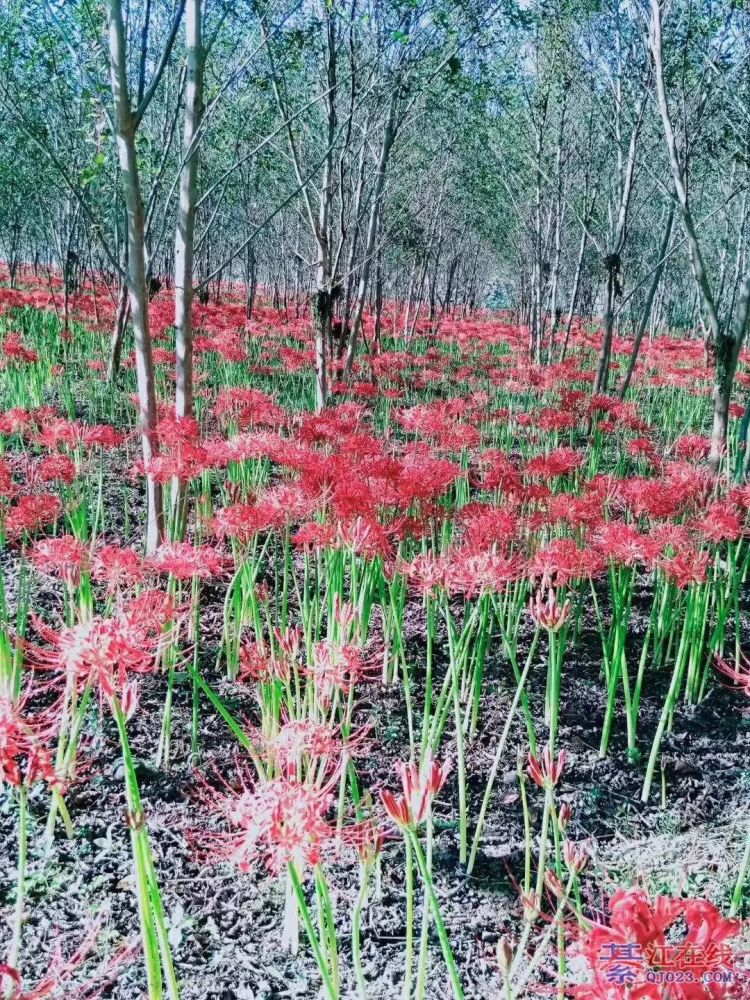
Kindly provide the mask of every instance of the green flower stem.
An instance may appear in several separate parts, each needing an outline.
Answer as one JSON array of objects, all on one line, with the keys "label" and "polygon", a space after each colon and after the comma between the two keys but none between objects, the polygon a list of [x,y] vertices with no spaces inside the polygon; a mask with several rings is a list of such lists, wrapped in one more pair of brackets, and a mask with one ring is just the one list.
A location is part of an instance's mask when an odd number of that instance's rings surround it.
[{"label": "green flower stem", "polygon": [[112,711],[118,729],[126,781],[126,798],[136,880],[139,913],[144,948],[149,996],[149,1000],[160,1000],[163,995],[162,966],[167,983],[167,989],[170,1000],[179,1000],[179,988],[173,964],[161,897],[155,871],[135,768],[130,747],[125,716],[117,697],[111,700]]},{"label": "green flower stem", "polygon": [[689,630],[689,608],[688,608],[677,655],[668,692],[663,707],[652,745],[641,795],[642,802],[647,802],[649,797],[662,740],[678,695],[684,669],[686,644]]},{"label": "green flower stem", "polygon": [[488,778],[473,840],[466,873],[471,874],[475,863],[488,807],[501,761],[507,744],[511,727],[533,660],[539,637],[540,631],[538,627],[534,635],[524,668],[517,685],[513,700],[507,714],[505,725],[498,744]]},{"label": "green flower stem", "polygon": [[[548,927],[543,937],[537,946],[532,958],[519,981],[513,986],[512,993],[513,1000],[522,994],[529,980],[539,965],[553,936],[557,929],[570,896],[576,875],[571,872],[564,893],[558,904],[555,914]],[[511,972],[511,978],[518,969],[525,945],[528,940],[528,936],[526,933],[522,949],[520,943]],[[526,926],[530,928],[530,921]]]},{"label": "green flower stem", "polygon": [[544,884],[544,879],[546,868],[546,860],[548,844],[549,825],[552,805],[552,792],[548,787],[545,791],[545,795],[540,838],[537,878],[535,888],[537,900],[540,900]]},{"label": "green flower stem", "polygon": [[134,867],[139,916],[146,969],[148,994],[149,1000],[160,1000],[163,996],[163,985],[159,949],[150,897],[147,865],[144,850],[144,822],[141,799],[128,738],[125,718],[118,700],[113,698],[112,709],[119,733],[125,776],[125,785],[131,845]]},{"label": "green flower stem", "polygon": [[523,765],[523,755],[518,753],[517,770],[523,815],[525,848],[524,855],[524,892],[527,897],[531,888],[532,844],[531,819],[526,788],[526,778]]},{"label": "green flower stem", "polygon": [[462,985],[445,926],[443,921],[433,883],[425,857],[415,831],[407,828],[405,832],[406,838],[410,843],[428,895],[432,912],[441,946],[443,956],[448,972],[455,1000],[463,1000],[464,996]]},{"label": "green flower stem", "polygon": [[339,964],[334,912],[323,871],[320,865],[316,865],[315,872],[316,890],[320,900],[323,917],[321,931],[331,973],[331,977],[337,996],[339,993]]},{"label": "green flower stem", "polygon": [[328,1000],[339,1000],[337,991],[334,986],[329,969],[322,951],[305,897],[303,888],[295,865],[292,861],[288,867],[289,872],[299,908],[312,950],[322,977]]},{"label": "green flower stem", "polygon": [[409,1000],[411,993],[412,970],[413,964],[413,937],[414,915],[414,897],[412,841],[406,833],[404,838],[405,854],[405,875],[406,909],[405,948],[405,964],[403,994],[404,1000]]},{"label": "green flower stem", "polygon": [[[28,791],[25,785],[21,783],[18,792],[17,860],[16,894],[12,924],[12,934],[7,956],[6,963],[11,969],[18,970],[20,952],[25,899],[25,885],[28,854]],[[5,992],[6,999],[12,997],[15,991],[15,984],[11,980]]]},{"label": "green flower stem", "polygon": [[[430,905],[428,893],[425,887],[423,898],[423,905],[417,980],[415,996],[415,1000],[425,1000],[427,981],[427,967],[429,936],[430,914]],[[429,812],[425,824],[426,861],[428,869],[431,870],[432,864],[432,816]]]},{"label": "green flower stem", "polygon": [[745,848],[735,888],[733,893],[729,916],[734,917],[739,911],[743,899],[745,882],[750,868],[750,825],[748,825]]},{"label": "green flower stem", "polygon": [[352,915],[352,959],[358,988],[361,1000],[367,1000],[367,989],[362,966],[361,949],[361,921],[362,913],[367,901],[371,869],[371,865],[366,862],[360,865],[360,886]]}]

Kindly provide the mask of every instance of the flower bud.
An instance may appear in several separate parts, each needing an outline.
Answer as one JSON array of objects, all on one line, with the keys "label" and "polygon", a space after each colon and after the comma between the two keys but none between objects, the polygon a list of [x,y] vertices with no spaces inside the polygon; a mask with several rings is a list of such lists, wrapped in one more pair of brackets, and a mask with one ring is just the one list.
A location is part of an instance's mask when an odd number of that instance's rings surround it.
[{"label": "flower bud", "polygon": [[121,700],[121,707],[127,721],[133,717],[137,709],[139,700],[139,688],[136,680],[130,679],[125,684],[122,691]]},{"label": "flower bud", "polygon": [[554,872],[548,870],[545,873],[544,881],[547,888],[559,901],[565,898],[566,894],[565,888],[560,880]]},{"label": "flower bud", "polygon": [[496,954],[497,962],[500,969],[504,976],[509,975],[513,962],[513,949],[507,937],[504,934],[497,943]]},{"label": "flower bud", "polygon": [[561,831],[565,832],[572,818],[572,810],[568,802],[561,804],[558,815],[558,823]]},{"label": "flower bud", "polygon": [[523,911],[524,921],[529,922],[536,920],[540,914],[539,898],[535,890],[531,890],[528,894],[523,893]]},{"label": "flower bud", "polygon": [[563,855],[566,865],[571,873],[580,874],[586,866],[589,860],[588,853],[585,847],[566,840],[563,846]]}]

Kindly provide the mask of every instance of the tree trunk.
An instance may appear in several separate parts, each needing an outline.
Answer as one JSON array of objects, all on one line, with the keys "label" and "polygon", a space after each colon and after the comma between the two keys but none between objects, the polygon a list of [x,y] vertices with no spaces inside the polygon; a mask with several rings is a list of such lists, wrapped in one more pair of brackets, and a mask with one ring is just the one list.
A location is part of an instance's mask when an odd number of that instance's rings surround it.
[{"label": "tree trunk", "polygon": [[661,277],[672,231],[674,216],[674,206],[672,202],[669,210],[664,232],[659,250],[657,263],[636,333],[627,369],[618,394],[620,399],[624,399],[630,384],[637,360],[641,344],[652,314],[654,301]]},{"label": "tree trunk", "polygon": [[738,357],[746,331],[750,298],[750,275],[744,279],[736,314],[733,335],[727,335],[721,328],[717,305],[705,265],[688,199],[686,173],[680,160],[666,93],[663,68],[661,11],[659,0],[651,0],[650,42],[659,111],[661,116],[674,187],[684,226],[693,273],[707,322],[705,342],[707,354],[714,353],[713,421],[709,465],[714,473],[718,471],[726,446],[729,406]]},{"label": "tree trunk", "polygon": [[[140,188],[135,138],[136,122],[131,110],[127,84],[126,41],[120,0],[110,0],[110,18],[109,31],[111,74],[117,126],[117,147],[128,219],[128,265],[127,278],[131,307],[135,346],[136,374],[143,459],[147,468],[157,448],[157,412],[149,318],[144,245],[144,211]],[[162,487],[149,473],[146,478],[148,510],[146,536],[147,553],[153,553],[159,546],[163,531]]]},{"label": "tree trunk", "polygon": [[709,466],[715,475],[719,470],[726,447],[731,395],[740,352],[746,335],[750,311],[750,274],[746,274],[741,287],[732,333],[730,334],[721,333],[715,343],[715,371],[713,397],[713,420],[709,461]]},{"label": "tree trunk", "polygon": [[374,326],[373,347],[374,353],[380,353],[381,347],[381,339],[383,296],[382,262],[378,253],[378,258],[376,264],[375,287],[374,314]]},{"label": "tree trunk", "polygon": [[185,15],[187,66],[183,151],[175,245],[174,293],[175,297],[176,361],[176,383],[175,412],[177,417],[193,416],[193,327],[192,311],[193,297],[194,245],[198,156],[196,145],[196,135],[200,126],[202,110],[203,49],[201,0],[187,0]]},{"label": "tree trunk", "polygon": [[609,365],[614,326],[614,299],[619,287],[619,280],[620,258],[615,254],[611,254],[606,257],[604,262],[607,273],[604,320],[604,334],[593,389],[594,393],[606,393],[608,381]]},{"label": "tree trunk", "polygon": [[368,225],[364,257],[360,277],[345,368],[345,375],[347,379],[351,377],[366,298],[369,277],[377,236],[381,202],[384,188],[388,162],[395,135],[396,90],[390,100],[382,145],[379,156]]},{"label": "tree trunk", "polygon": [[257,286],[257,270],[255,254],[252,242],[247,247],[246,272],[246,319],[251,320],[253,315]]},{"label": "tree trunk", "polygon": [[[115,322],[110,341],[110,346],[107,381],[114,386],[118,378],[121,362],[122,347],[130,309],[130,304],[127,279],[123,278],[120,284],[115,318]],[[126,245],[125,258],[125,268],[127,268],[128,255]]]},{"label": "tree trunk", "polygon": [[330,246],[330,224],[333,176],[333,146],[336,129],[336,107],[335,102],[337,89],[335,28],[332,13],[327,11],[327,81],[329,90],[327,101],[327,153],[324,164],[317,219],[314,231],[317,246],[316,277],[316,289],[313,297],[312,308],[314,324],[314,342],[316,381],[316,408],[319,413],[326,407],[328,391],[327,351],[330,340],[333,314],[333,283],[334,277],[331,273]]}]

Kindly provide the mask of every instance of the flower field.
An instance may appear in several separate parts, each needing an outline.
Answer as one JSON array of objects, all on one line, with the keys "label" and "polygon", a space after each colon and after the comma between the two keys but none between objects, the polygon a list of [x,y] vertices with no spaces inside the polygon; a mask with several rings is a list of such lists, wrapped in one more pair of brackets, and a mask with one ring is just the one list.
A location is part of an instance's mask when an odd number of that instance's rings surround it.
[{"label": "flower field", "polygon": [[[717,475],[708,467],[712,377],[699,339],[660,335],[644,346],[625,398],[591,392],[602,331],[598,319],[575,319],[564,359],[530,364],[527,329],[503,311],[449,312],[438,325],[420,318],[411,332],[396,301],[384,304],[380,351],[358,356],[350,381],[332,363],[331,405],[316,413],[315,355],[308,302],[276,309],[264,295],[246,322],[243,288],[225,290],[223,301],[194,305],[195,417],[174,417],[173,294],[161,289],[149,306],[159,421],[147,465],[141,448],[134,354],[126,340],[119,382],[106,379],[105,361],[116,305],[99,286],[78,292],[65,328],[59,281],[27,267],[15,287],[0,286],[0,744],[2,949],[0,979],[6,1000],[83,997],[257,1000],[274,998],[577,997],[585,1000],[750,998],[750,832],[749,511],[740,430],[750,366],[741,354],[725,452]],[[147,551],[147,475],[164,494],[164,539]],[[611,372],[624,369],[632,341],[613,338]],[[366,311],[362,329],[369,343],[374,318]]]}]

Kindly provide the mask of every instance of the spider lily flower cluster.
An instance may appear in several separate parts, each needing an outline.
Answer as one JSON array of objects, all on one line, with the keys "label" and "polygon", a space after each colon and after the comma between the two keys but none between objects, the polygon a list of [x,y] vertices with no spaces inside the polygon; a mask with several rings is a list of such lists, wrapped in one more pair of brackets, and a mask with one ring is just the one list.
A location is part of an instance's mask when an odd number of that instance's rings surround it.
[{"label": "spider lily flower cluster", "polygon": [[[28,832],[27,792],[51,802],[46,836],[76,832],[63,795],[82,774],[77,761],[88,726],[118,736],[148,996],[177,998],[180,990],[149,832],[154,806],[142,796],[130,741],[142,712],[164,705],[147,754],[161,771],[186,765],[200,773],[187,837],[198,861],[262,870],[285,885],[283,943],[296,952],[303,929],[329,999],[353,985],[364,1000],[371,988],[362,958],[363,916],[378,905],[382,878],[396,880],[405,915],[403,993],[421,1000],[432,990],[429,954],[436,933],[451,991],[460,998],[469,979],[447,922],[431,855],[436,842],[455,844],[459,868],[473,874],[496,816],[510,814],[524,832],[518,935],[505,936],[499,980],[515,996],[534,985],[554,941],[560,990],[569,988],[566,953],[592,956],[597,928],[583,906],[582,880],[595,877],[571,792],[583,774],[568,722],[578,674],[585,668],[600,755],[625,755],[648,801],[667,734],[719,683],[742,695],[750,693],[743,639],[742,588],[750,571],[750,488],[709,473],[699,413],[704,373],[692,342],[655,337],[627,401],[590,394],[592,334],[576,322],[566,362],[541,368],[524,358],[526,331],[495,314],[446,318],[430,346],[391,339],[351,381],[335,384],[333,404],[320,414],[304,407],[312,388],[308,317],[287,319],[262,303],[247,337],[242,303],[202,306],[196,346],[198,396],[194,418],[176,418],[163,391],[150,462],[133,462],[132,403],[124,393],[91,394],[82,408],[43,406],[39,382],[54,380],[64,401],[77,383],[73,373],[102,361],[81,331],[61,343],[44,327],[2,334],[8,407],[0,416],[0,532],[19,568],[13,610],[0,590],[0,779],[18,806],[20,855]],[[144,555],[139,494],[144,475],[163,485],[170,498],[162,544]],[[213,766],[203,737],[208,716],[235,752]],[[572,984],[581,997],[606,997],[600,969],[590,964],[590,982]],[[174,352],[160,346],[153,357],[159,386],[166,390]],[[742,907],[750,858],[750,839],[731,901],[733,915]],[[33,588],[43,578],[55,605],[31,615]],[[697,905],[668,910],[700,935]],[[355,892],[340,891],[342,858],[359,873]],[[383,774],[392,739],[398,741],[394,781]],[[651,904],[632,894],[622,897],[648,921]],[[172,322],[158,301],[152,314],[162,334]],[[503,803],[497,786],[511,776],[518,788]],[[705,912],[718,937],[735,927]],[[618,930],[623,903],[616,897],[608,930]],[[509,745],[520,748],[515,775],[507,760]],[[644,737],[642,705],[657,722]],[[573,912],[578,928],[576,945],[565,922]],[[351,948],[341,948],[341,926],[351,929]],[[77,319],[90,326],[85,295]],[[403,318],[388,304],[395,331]]]}]

